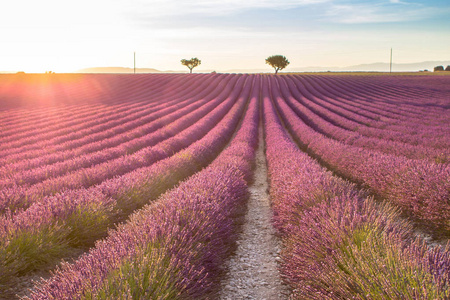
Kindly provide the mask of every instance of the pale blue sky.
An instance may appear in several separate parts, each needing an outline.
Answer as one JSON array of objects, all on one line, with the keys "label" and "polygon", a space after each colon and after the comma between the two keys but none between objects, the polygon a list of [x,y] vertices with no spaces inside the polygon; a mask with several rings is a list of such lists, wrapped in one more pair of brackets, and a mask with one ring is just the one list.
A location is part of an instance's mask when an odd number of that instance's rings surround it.
[{"label": "pale blue sky", "polygon": [[75,1],[45,0],[2,1],[0,5],[0,70],[39,72],[50,70],[58,72],[69,72],[88,67],[111,66],[133,67],[133,52],[136,51],[137,66],[167,70],[184,70],[180,63],[181,58],[199,57],[203,64],[195,70],[216,70],[266,68],[270,72],[270,67],[264,64],[264,58],[274,54],[284,54],[291,62],[289,68],[313,66],[325,66],[334,67],[377,62],[388,62],[390,48],[394,48],[394,62],[401,63],[435,60],[450,60],[450,4],[448,0],[385,0],[363,1],[337,0],[223,0],[219,1],[205,0],[79,0]]}]

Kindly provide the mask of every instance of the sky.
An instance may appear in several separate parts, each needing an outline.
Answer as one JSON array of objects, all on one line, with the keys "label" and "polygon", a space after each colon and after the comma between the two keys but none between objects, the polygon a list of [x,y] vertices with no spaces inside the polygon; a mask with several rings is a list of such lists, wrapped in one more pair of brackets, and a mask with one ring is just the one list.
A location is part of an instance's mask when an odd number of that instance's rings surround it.
[{"label": "sky", "polygon": [[264,63],[266,57],[278,54],[286,56],[291,62],[286,71],[301,67],[318,66],[338,67],[379,62],[389,62],[390,49],[393,48],[393,62],[404,63],[440,60],[450,60],[450,0],[318,0],[169,0],[16,0],[0,2],[0,71],[53,72],[71,72],[90,67],[133,67],[133,56],[136,52],[136,67],[188,71],[179,61],[184,58],[198,57],[203,63],[193,71],[212,70],[222,72],[232,69],[272,69]]}]

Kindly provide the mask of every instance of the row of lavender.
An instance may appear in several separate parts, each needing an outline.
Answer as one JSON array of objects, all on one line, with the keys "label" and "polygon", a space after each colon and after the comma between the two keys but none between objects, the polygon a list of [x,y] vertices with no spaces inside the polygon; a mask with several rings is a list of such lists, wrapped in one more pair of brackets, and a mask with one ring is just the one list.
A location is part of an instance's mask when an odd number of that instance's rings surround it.
[{"label": "row of lavender", "polygon": [[[96,247],[73,264],[65,264],[49,280],[44,280],[36,286],[29,297],[33,299],[110,299],[117,298],[150,299],[202,299],[212,295],[217,288],[222,263],[233,247],[236,235],[236,225],[233,220],[241,211],[247,196],[247,183],[250,178],[257,143],[259,112],[259,77],[255,77],[248,108],[239,130],[230,144],[211,165],[161,197],[157,203],[145,207],[134,214],[128,222],[111,232],[108,238],[98,243]],[[203,144],[205,152],[210,145]]]},{"label": "row of lavender", "polygon": [[[412,225],[400,218],[399,211],[387,204],[379,205],[354,185],[336,177],[299,149],[289,137],[281,123],[271,99],[271,94],[268,87],[263,90],[264,123],[272,205],[275,225],[281,233],[283,240],[282,265],[281,269],[284,277],[293,288],[293,298],[298,299],[447,299],[450,295],[450,248],[443,249],[439,248],[430,249],[420,241],[413,239]],[[267,85],[274,89],[274,81],[267,80]]]},{"label": "row of lavender", "polygon": [[[233,86],[237,81],[238,77],[234,77],[217,100],[203,106],[169,124],[159,123],[164,126],[153,132],[149,133],[144,141],[147,145],[143,148],[130,155],[124,154],[112,159],[84,168],[77,169],[77,164],[73,165],[75,169],[65,174],[65,165],[69,164],[75,159],[71,159],[68,163],[58,165],[56,171],[61,170],[62,175],[46,178],[42,181],[31,185],[16,185],[2,190],[0,205],[2,211],[8,208],[12,210],[22,207],[26,207],[46,196],[54,194],[66,189],[73,189],[92,186],[112,177],[124,174],[138,168],[148,166],[161,159],[179,151],[208,132],[215,124],[214,122],[221,119],[231,107],[236,100],[236,96],[242,87],[244,80],[240,80],[238,86]],[[177,133],[174,129],[182,130]],[[106,148],[104,152],[108,155]]]},{"label": "row of lavender", "polygon": [[[78,140],[21,153],[12,157],[7,158],[8,163],[4,164],[1,170],[4,178],[11,178],[10,184],[15,183],[31,184],[30,180],[24,180],[20,179],[24,172],[35,172],[44,166],[53,168],[59,164],[67,162],[71,159],[76,159],[84,162],[87,160],[82,157],[88,155],[92,156],[99,155],[104,150],[113,151],[114,147],[126,153],[132,153],[133,149],[139,149],[139,146],[131,146],[135,143],[139,144],[139,140],[144,140],[146,135],[166,124],[171,121],[176,120],[177,115],[170,111],[163,109],[153,113],[149,113],[144,117],[125,124],[117,128],[110,128],[95,134],[87,135],[82,141]],[[196,106],[196,100],[192,100],[193,104],[185,108],[186,103],[180,103],[179,108],[184,114],[188,113],[192,107]],[[136,127],[129,123],[140,123]],[[13,159],[18,161],[12,163]],[[18,159],[19,154],[22,158]]]},{"label": "row of lavender", "polygon": [[[427,84],[422,84],[428,77],[393,76],[389,77],[383,76],[356,76],[350,77],[346,76],[330,78],[324,82],[325,78],[320,76],[312,76],[303,79],[310,82],[312,86],[317,85],[331,97],[327,99],[333,102],[338,99],[343,101],[346,107],[357,107],[365,111],[364,116],[377,120],[379,116],[407,121],[411,119],[425,120],[431,124],[439,124],[438,120],[434,120],[433,117],[443,117],[439,114],[444,106],[446,94],[444,89],[440,85],[441,81],[445,80],[445,76],[440,78],[433,78],[433,81],[428,81]],[[424,105],[423,98],[430,98],[434,100]],[[399,100],[404,104],[400,107],[396,104]],[[426,113],[424,117],[422,113]]]},{"label": "row of lavender", "polygon": [[271,92],[276,106],[285,124],[301,147],[312,155],[318,158],[329,167],[346,177],[363,184],[378,195],[386,199],[391,203],[396,205],[420,223],[432,227],[435,233],[448,235],[450,231],[450,204],[449,200],[450,182],[450,165],[437,163],[424,160],[414,160],[399,156],[390,155],[344,143],[329,138],[309,127],[291,108],[287,103],[280,90],[286,88],[277,86],[275,79],[271,79]]},{"label": "row of lavender", "polygon": [[125,219],[128,214],[150,201],[157,198],[163,192],[208,164],[221,150],[230,138],[245,109],[252,85],[250,77],[243,76],[236,79],[237,83],[227,88],[233,92],[217,106],[210,115],[201,119],[184,131],[153,147],[149,157],[155,159],[151,165],[138,168],[121,176],[117,176],[86,189],[82,188],[64,191],[55,195],[37,199],[25,210],[20,209],[13,213],[8,212],[0,218],[1,239],[0,256],[0,284],[7,284],[12,277],[26,274],[32,270],[51,266],[57,258],[63,257],[69,253],[73,247],[92,246],[95,241],[106,234],[107,229],[116,223]]},{"label": "row of lavender", "polygon": [[[6,125],[16,122],[26,122],[30,119],[42,119],[36,116],[42,113],[61,111],[68,107],[72,107],[76,110],[77,106],[111,104],[119,105],[125,101],[140,101],[158,94],[164,94],[174,88],[173,82],[187,79],[181,74],[137,74],[133,76],[118,74],[53,74],[49,76],[42,74],[26,74],[22,75],[8,74],[0,74],[0,93],[2,100],[0,111],[1,117],[6,116]],[[158,80],[162,80],[159,87],[149,88]],[[43,116],[52,118],[58,114]]]},{"label": "row of lavender", "polygon": [[[385,86],[381,86],[376,89],[368,89],[365,85],[360,82],[353,82],[347,79],[336,82],[325,80],[321,77],[314,78],[314,80],[308,77],[302,77],[303,81],[303,87],[306,91],[305,95],[317,100],[321,104],[341,115],[361,124],[367,123],[379,120],[383,117],[383,120],[393,122],[403,115],[407,114],[411,117],[416,116],[403,108],[391,108],[389,104],[383,103],[380,100],[386,100],[391,98],[389,91]],[[379,94],[375,91],[379,91],[383,89],[382,99],[380,99]],[[398,97],[402,95],[394,95]]]},{"label": "row of lavender", "polygon": [[[398,147],[405,148],[407,154],[423,149],[430,151],[446,151],[449,145],[448,138],[449,131],[448,126],[449,121],[444,109],[439,109],[439,114],[418,110],[415,116],[405,115],[400,108],[407,105],[397,105],[405,100],[405,95],[398,95],[396,100],[389,100],[393,104],[397,103],[395,116],[386,116],[383,112],[386,108],[384,103],[387,99],[386,95],[381,95],[376,99],[365,97],[366,105],[355,109],[356,96],[347,91],[335,92],[339,90],[339,85],[329,86],[336,91],[329,96],[326,90],[318,88],[314,91],[310,91],[308,86],[321,81],[317,79],[308,84],[308,77],[283,77],[283,85],[288,85],[293,97],[308,111],[333,126],[338,127],[352,137],[340,134],[340,138],[352,139],[357,134],[370,139],[366,142],[358,140],[361,145],[369,145],[380,139],[393,145],[388,150],[401,154],[401,150],[394,150]],[[379,110],[369,115],[367,107],[374,102],[383,104]],[[433,106],[429,102],[430,96],[421,98],[428,110],[432,110]],[[440,125],[428,125],[429,121],[423,119],[428,117]],[[383,87],[378,87],[377,90],[384,92]],[[357,90],[359,86],[356,84],[353,89]]]},{"label": "row of lavender", "polygon": [[[2,162],[14,162],[21,159],[36,157],[48,153],[52,153],[63,150],[69,149],[110,137],[113,134],[119,134],[124,131],[131,129],[142,124],[147,121],[152,120],[149,114],[156,113],[161,110],[172,108],[181,100],[188,99],[191,93],[187,93],[184,99],[182,99],[173,91],[164,97],[154,98],[147,98],[145,102],[137,102],[137,103],[125,101],[119,105],[113,105],[114,110],[109,109],[104,114],[100,113],[104,107],[101,106],[97,109],[91,108],[85,115],[79,112],[73,115],[77,116],[76,120],[69,122],[65,122],[57,119],[56,121],[59,129],[53,128],[46,123],[42,124],[33,122],[32,126],[38,129],[22,132],[28,136],[22,138],[17,133],[7,137],[15,142],[2,141],[2,158]],[[183,86],[190,81],[188,79],[185,83],[181,82],[180,85]],[[200,84],[198,88],[206,87]],[[32,152],[37,149],[42,152]],[[197,88],[192,92],[198,92]],[[33,153],[26,153],[29,151]]]},{"label": "row of lavender", "polygon": [[[365,148],[399,156],[404,156],[415,159],[427,159],[433,161],[447,161],[450,157],[450,149],[435,148],[428,146],[430,139],[422,136],[422,141],[420,145],[413,145],[406,143],[396,141],[385,137],[381,139],[377,137],[366,136],[356,131],[347,129],[340,123],[350,123],[341,120],[345,118],[329,113],[326,117],[322,117],[321,113],[316,114],[317,110],[315,111],[309,108],[309,102],[304,96],[301,89],[299,90],[297,85],[298,81],[294,81],[289,78],[282,77],[277,81],[283,97],[289,105],[303,121],[316,131],[323,134],[328,137],[342,142],[347,144]],[[383,129],[386,134],[389,130]]]},{"label": "row of lavender", "polygon": [[[378,91],[379,95],[370,98],[370,92],[363,89],[364,95],[356,95],[357,90],[366,87],[359,82],[349,86],[347,90],[341,90],[344,83],[350,84],[344,80],[338,83],[329,84],[329,90],[316,86],[323,78],[319,77],[312,80],[310,77],[293,77],[295,83],[301,91],[305,104],[317,114],[348,130],[354,130],[368,136],[379,137],[414,144],[429,145],[431,141],[434,146],[441,148],[448,147],[448,142],[445,137],[449,134],[447,126],[441,126],[449,121],[444,108],[436,105],[431,95],[408,95],[408,90],[400,87],[400,93],[396,94],[391,100],[383,84],[395,79],[383,77],[379,80],[380,86],[371,88],[371,91]],[[409,78],[404,78],[400,80],[396,83],[401,87]],[[442,94],[438,96],[444,101],[447,96]],[[433,91],[433,85],[428,86],[428,91]],[[378,106],[376,110],[372,109],[374,105]],[[406,112],[404,107],[410,108]],[[334,93],[329,93],[330,89]]]},{"label": "row of lavender", "polygon": [[[108,137],[113,136],[111,143],[118,143],[118,135],[122,138],[130,134],[129,130],[130,126],[137,126],[134,124],[122,124],[124,121],[123,119],[115,120],[115,124],[121,124],[115,128],[111,128],[106,131],[101,131],[97,136],[91,132],[82,132],[83,139],[78,139],[72,143],[64,143],[61,146],[60,141],[46,141],[46,144],[53,145],[50,147],[45,147],[45,150],[33,151],[33,155],[26,151],[22,151],[18,154],[25,158],[30,158],[29,155],[33,157],[39,157],[32,160],[28,159],[22,160],[16,164],[8,164],[4,167],[8,170],[3,169],[1,173],[9,177],[14,175],[10,173],[30,167],[36,167],[39,165],[57,162],[63,159],[67,159],[72,157],[73,153],[67,153],[70,151],[59,151],[65,149],[72,149],[77,146],[82,145],[88,141],[92,142],[81,150],[78,146],[76,153],[83,153],[83,151],[93,151],[97,147],[101,147],[102,143],[96,143],[96,140],[104,139]],[[386,151],[393,151],[396,153],[404,153],[413,157],[417,156],[422,157],[428,154],[436,154],[436,150],[439,155],[446,156],[446,153],[439,153],[439,150],[410,146],[397,143],[383,141],[374,146],[377,140],[360,138],[360,136],[349,130],[340,130],[339,134],[334,134],[332,137],[344,139],[348,143],[354,143],[357,145],[365,145],[379,148]],[[330,125],[328,129],[328,133],[334,129],[339,128],[331,124],[336,120],[332,118],[327,118],[324,126]],[[144,117],[138,120],[141,124],[149,120],[153,116],[148,116],[148,111],[140,112]],[[24,175],[20,174],[14,181],[30,183],[22,178]],[[36,171],[42,174],[46,174],[53,172],[42,169]],[[295,95],[296,99],[302,99],[302,94]],[[47,152],[52,152],[45,158],[41,157]],[[43,145],[33,145],[33,147],[43,148]],[[110,125],[102,124],[104,130]],[[89,165],[89,161],[87,161],[83,158],[85,165]],[[129,133],[126,135],[119,135],[125,131]],[[300,107],[308,109],[304,103]],[[314,113],[310,112],[313,120],[315,116]],[[51,166],[52,169],[58,168],[58,166]],[[141,130],[135,129],[141,134]],[[130,153],[129,147],[126,152]],[[75,133],[80,136],[80,132]],[[69,139],[65,135],[64,139]],[[35,170],[30,172],[34,174]],[[11,160],[10,157],[6,162]],[[304,89],[301,93],[305,93]],[[136,148],[132,147],[132,151]],[[14,149],[18,151],[22,149]],[[8,184],[12,184],[11,180]],[[100,120],[104,123],[105,120]],[[137,122],[136,120],[130,123]]]},{"label": "row of lavender", "polygon": [[[7,187],[20,185],[28,186],[49,178],[53,178],[78,169],[85,168],[128,155],[139,155],[137,152],[178,133],[190,126],[209,112],[228,96],[232,89],[232,84],[225,89],[215,85],[212,93],[203,98],[202,93],[198,97],[179,102],[167,109],[161,109],[154,113],[147,112],[143,119],[133,120],[131,129],[128,123],[123,124],[117,129],[109,129],[96,134],[89,135],[81,141],[76,141],[77,145],[82,143],[82,147],[75,147],[74,143],[62,145],[70,150],[52,152],[48,155],[40,154],[37,158],[24,160],[14,164],[5,165],[1,170],[7,179],[0,181],[1,187]],[[23,168],[30,168],[33,164],[34,168],[29,171]],[[235,83],[234,78],[229,84]],[[211,89],[205,90],[210,93]],[[229,83],[225,78],[225,83]]]},{"label": "row of lavender", "polygon": [[[75,89],[70,88],[70,82],[64,83],[65,89],[64,94],[57,101],[45,103],[40,107],[19,106],[15,111],[11,109],[6,112],[0,112],[0,116],[2,116],[2,131],[0,135],[1,140],[12,140],[16,139],[44,133],[51,130],[63,130],[72,125],[77,125],[80,118],[86,118],[89,122],[96,113],[99,117],[106,116],[107,113],[116,109],[124,109],[131,104],[124,101],[114,101],[115,96],[111,87],[114,87],[114,92],[118,92],[122,88],[131,94],[134,90],[141,93],[125,98],[133,102],[146,101],[161,96],[160,91],[169,84],[179,84],[180,86],[183,81],[179,78],[175,78],[159,76],[148,80],[150,78],[140,77],[135,77],[133,85],[120,86],[113,78],[106,79],[99,76],[89,77],[89,80],[82,80]],[[3,80],[0,85],[2,100],[11,96],[10,94],[23,93],[33,94],[30,98],[38,102],[40,89],[45,88],[48,94],[53,94],[55,89],[58,88],[56,82],[41,82],[40,85],[34,85],[28,82],[26,78],[16,78],[16,84]],[[73,98],[77,99],[83,96],[83,90],[87,88],[94,90],[93,93],[101,95],[106,101],[98,103],[93,99],[86,103],[77,103],[77,105],[67,105],[66,102]],[[58,75],[53,77],[55,80],[65,75]],[[173,89],[178,89],[178,86],[173,85]],[[13,139],[11,135],[18,135]],[[97,88],[91,87],[93,83]],[[97,91],[95,89],[101,90],[101,94]],[[124,80],[127,78],[120,78]]]}]

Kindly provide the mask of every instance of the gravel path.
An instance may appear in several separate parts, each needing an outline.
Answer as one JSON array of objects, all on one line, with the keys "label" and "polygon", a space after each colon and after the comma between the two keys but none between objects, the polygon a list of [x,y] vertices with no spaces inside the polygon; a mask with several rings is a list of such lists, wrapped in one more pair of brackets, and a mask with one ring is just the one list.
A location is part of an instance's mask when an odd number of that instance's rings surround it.
[{"label": "gravel path", "polygon": [[275,234],[275,230],[272,225],[271,220],[272,215],[268,191],[267,172],[267,167],[264,152],[264,143],[263,139],[262,128],[260,128],[259,137],[260,135],[259,145],[256,156],[256,165],[254,183],[249,187],[250,193],[250,198],[248,204],[248,209],[239,239],[238,238],[236,252],[226,264],[227,273],[225,279],[221,282],[222,288],[218,298],[223,300],[230,299],[259,299],[257,300],[287,299],[289,294],[288,288],[282,282],[277,267],[277,261],[279,260],[280,244],[279,238]]}]

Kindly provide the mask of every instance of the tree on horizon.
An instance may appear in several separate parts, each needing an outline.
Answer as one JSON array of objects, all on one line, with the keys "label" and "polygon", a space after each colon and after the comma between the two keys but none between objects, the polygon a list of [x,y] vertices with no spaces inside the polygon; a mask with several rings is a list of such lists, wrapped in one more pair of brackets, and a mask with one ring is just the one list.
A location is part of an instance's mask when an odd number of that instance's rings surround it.
[{"label": "tree on horizon", "polygon": [[275,75],[279,72],[277,71],[284,69],[290,63],[286,57],[281,55],[272,55],[265,60],[266,62],[266,64],[268,64],[274,68],[275,70]]},{"label": "tree on horizon", "polygon": [[191,60],[183,59],[181,61],[182,65],[184,65],[188,67],[190,71],[190,73],[192,73],[192,69],[196,67],[201,64],[201,60],[197,59],[199,58],[194,57],[194,58],[189,59]]}]

